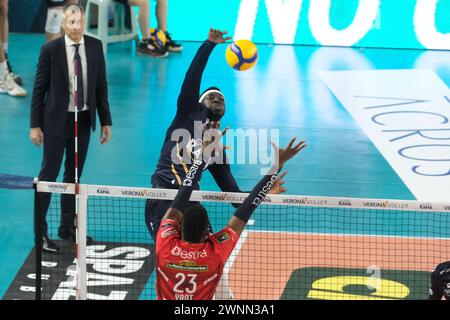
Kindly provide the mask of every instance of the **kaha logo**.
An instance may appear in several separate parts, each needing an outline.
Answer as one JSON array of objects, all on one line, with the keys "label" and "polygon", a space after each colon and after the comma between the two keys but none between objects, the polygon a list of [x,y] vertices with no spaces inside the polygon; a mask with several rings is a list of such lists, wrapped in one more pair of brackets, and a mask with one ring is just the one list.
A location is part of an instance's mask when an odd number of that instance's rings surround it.
[{"label": "kaha logo", "polygon": [[432,210],[433,208],[431,204],[429,203],[423,203],[419,205],[420,209]]},{"label": "kaha logo", "polygon": [[106,188],[102,187],[104,188],[98,188],[96,192],[98,194],[110,194],[109,190],[110,189]]},{"label": "kaha logo", "polygon": [[349,200],[340,200],[338,203],[339,206],[352,206],[352,202]]}]

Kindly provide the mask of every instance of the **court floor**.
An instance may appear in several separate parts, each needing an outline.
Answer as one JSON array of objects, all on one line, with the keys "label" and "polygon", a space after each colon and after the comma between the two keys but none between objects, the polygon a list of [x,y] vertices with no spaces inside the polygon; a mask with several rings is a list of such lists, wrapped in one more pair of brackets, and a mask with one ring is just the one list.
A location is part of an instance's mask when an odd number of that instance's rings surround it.
[{"label": "court floor", "polygon": [[[259,48],[259,61],[255,68],[246,72],[237,72],[228,67],[224,59],[225,45],[217,46],[210,59],[203,77],[202,87],[219,86],[226,96],[227,110],[221,125],[246,130],[274,129],[273,134],[278,134],[281,146],[295,136],[308,142],[308,148],[287,165],[286,187],[288,194],[413,200],[422,194],[417,185],[438,196],[450,190],[450,175],[443,176],[438,184],[431,183],[423,185],[422,180],[410,179],[392,157],[388,147],[374,137],[369,125],[354,114],[337,83],[323,76],[323,72],[346,71],[364,72],[392,70],[418,72],[410,76],[385,84],[393,91],[403,92],[400,96],[377,96],[381,99],[417,99],[421,97],[404,95],[404,91],[413,93],[422,90],[432,96],[437,85],[425,83],[414,89],[406,82],[425,69],[434,74],[430,79],[442,82],[447,94],[435,93],[450,98],[450,51],[434,51],[381,49],[323,48],[304,46],[277,46],[260,44]],[[113,123],[112,140],[105,146],[100,145],[97,131],[92,138],[82,182],[102,185],[137,186],[148,187],[167,128],[175,114],[176,101],[185,72],[199,45],[195,42],[184,42],[184,52],[171,54],[167,59],[155,59],[138,56],[131,42],[109,46],[107,57],[109,96]],[[29,142],[29,113],[33,81],[40,47],[44,41],[43,35],[12,34],[10,40],[10,55],[15,71],[21,75],[29,95],[25,98],[13,98],[6,95],[0,96],[0,172],[28,176],[37,176],[43,151]],[[0,190],[0,297],[5,293],[33,246],[33,194],[26,191]],[[259,179],[261,163],[241,164],[236,160],[232,167],[233,174],[242,190],[250,190]],[[450,159],[448,148],[434,149],[426,153],[440,158],[440,165],[449,167]],[[443,116],[450,114],[450,102],[435,103],[430,99],[434,114],[440,109]],[[205,174],[201,184],[202,190],[219,190],[209,173]],[[235,264],[245,269],[247,253],[244,249]],[[260,231],[272,231],[271,226],[262,222],[253,229]],[[246,243],[258,242],[259,232],[253,232]],[[448,228],[439,230],[439,237],[450,238]],[[319,226],[317,232],[332,233],[328,226]],[[356,87],[350,75],[348,85],[349,90]],[[417,119],[407,118],[401,121],[417,124]],[[235,150],[230,150],[230,157],[238,159]],[[390,232],[393,236],[400,234],[394,227]],[[400,129],[424,129],[404,126]],[[444,195],[438,201],[450,201]],[[445,139],[439,137],[441,146],[445,144]],[[379,90],[384,90],[383,83],[379,83]],[[419,200],[429,201],[425,196]]]}]

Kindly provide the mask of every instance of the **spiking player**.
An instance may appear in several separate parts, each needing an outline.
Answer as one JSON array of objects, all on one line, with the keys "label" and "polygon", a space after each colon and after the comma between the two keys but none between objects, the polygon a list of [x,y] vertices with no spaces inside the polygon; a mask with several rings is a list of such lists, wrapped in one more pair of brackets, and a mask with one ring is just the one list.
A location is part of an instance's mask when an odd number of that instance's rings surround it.
[{"label": "spiking player", "polygon": [[[193,150],[198,147],[194,139],[196,129],[202,130],[195,125],[200,123],[204,126],[208,122],[213,121],[220,124],[220,120],[225,113],[225,97],[217,87],[210,87],[200,95],[200,86],[203,73],[210,55],[215,46],[230,39],[230,37],[224,37],[227,32],[214,29],[210,29],[207,40],[203,42],[190,65],[185,77],[177,103],[177,111],[174,119],[167,131],[155,172],[152,176],[152,188],[160,188],[179,189],[188,172],[190,163],[186,163],[185,159],[187,149]],[[222,163],[212,163],[205,165],[222,191],[227,192],[241,192],[231,172],[230,167],[226,160],[225,153],[222,149]],[[172,201],[152,199],[147,201],[145,210],[146,224],[154,241],[162,218]],[[283,173],[275,183],[270,193],[283,193]],[[189,140],[174,141],[177,132],[187,132],[190,136]],[[200,188],[197,181],[193,186],[196,190]]]},{"label": "spiking player", "polygon": [[216,290],[226,262],[237,242],[251,215],[267,194],[284,164],[306,146],[303,141],[293,146],[295,139],[292,139],[285,149],[279,149],[274,145],[274,150],[278,152],[279,166],[274,165],[267,175],[263,177],[243,203],[237,209],[225,228],[212,235],[208,233],[208,216],[205,208],[199,203],[188,205],[191,194],[205,164],[201,159],[196,159],[181,187],[163,218],[156,240],[156,271],[157,275],[156,288],[158,299],[179,300],[203,300],[212,299]]}]

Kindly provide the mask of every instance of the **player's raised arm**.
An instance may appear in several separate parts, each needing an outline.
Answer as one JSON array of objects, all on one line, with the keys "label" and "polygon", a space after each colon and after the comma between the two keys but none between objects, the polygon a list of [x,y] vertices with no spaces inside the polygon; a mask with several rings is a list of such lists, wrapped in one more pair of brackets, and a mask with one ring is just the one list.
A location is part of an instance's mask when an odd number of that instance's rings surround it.
[{"label": "player's raised arm", "polygon": [[181,91],[178,98],[177,105],[178,112],[181,113],[189,112],[197,106],[199,100],[201,79],[209,57],[216,44],[223,43],[232,38],[223,36],[228,32],[215,29],[210,29],[207,40],[201,45],[192,61],[186,74],[182,86]]},{"label": "player's raised arm", "polygon": [[193,164],[186,175],[182,185],[179,189],[175,198],[172,202],[170,207],[166,212],[162,219],[171,219],[178,222],[181,221],[183,214],[188,204],[195,185],[197,184],[201,176],[205,164],[211,156],[211,152],[215,150],[215,147],[226,132],[227,130],[221,132],[217,130],[220,126],[220,122],[211,122],[204,128],[202,146],[200,153],[192,153],[193,159]]},{"label": "player's raised arm", "polygon": [[298,144],[294,146],[295,138],[293,138],[285,149],[279,149],[273,142],[272,144],[278,155],[278,160],[264,177],[258,183],[246,199],[239,207],[229,221],[228,226],[236,232],[240,236],[253,212],[264,199],[276,182],[279,181],[278,174],[286,162],[297,154],[301,150],[307,146],[304,141],[299,142]]}]

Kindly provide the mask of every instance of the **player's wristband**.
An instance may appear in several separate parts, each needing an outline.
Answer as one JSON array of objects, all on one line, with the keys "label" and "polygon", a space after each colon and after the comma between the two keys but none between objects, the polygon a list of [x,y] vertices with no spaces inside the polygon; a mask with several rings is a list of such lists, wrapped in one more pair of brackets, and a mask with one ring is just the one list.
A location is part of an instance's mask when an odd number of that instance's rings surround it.
[{"label": "player's wristband", "polygon": [[193,164],[186,175],[186,177],[183,181],[183,185],[180,188],[175,198],[172,202],[171,207],[176,209],[182,212],[184,212],[188,204],[191,195],[194,189],[194,187],[198,182],[202,173],[205,163],[200,160],[195,160]]},{"label": "player's wristband", "polygon": [[251,216],[254,211],[262,201],[263,201],[270,190],[278,175],[278,173],[269,175],[265,175],[255,187],[250,194],[245,200],[239,207],[233,215],[237,217],[247,223]]}]

